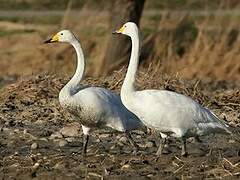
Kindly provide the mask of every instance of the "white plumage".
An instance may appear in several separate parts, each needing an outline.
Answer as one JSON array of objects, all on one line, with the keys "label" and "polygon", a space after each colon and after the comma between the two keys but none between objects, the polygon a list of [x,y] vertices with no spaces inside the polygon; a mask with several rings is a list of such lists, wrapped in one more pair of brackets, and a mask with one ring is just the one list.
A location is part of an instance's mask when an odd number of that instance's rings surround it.
[{"label": "white plumage", "polygon": [[181,138],[182,142],[182,155],[186,155],[186,138],[191,137],[196,137],[213,133],[232,133],[228,130],[228,126],[209,110],[203,107],[191,98],[184,95],[169,91],[163,90],[150,90],[136,91],[134,88],[134,84],[139,58],[139,35],[138,28],[135,23],[129,22],[121,27],[116,33],[124,34],[130,37],[132,42],[132,50],[128,69],[121,91],[121,98],[124,105],[132,112],[137,115],[142,122],[147,126],[160,132],[161,136],[164,136],[157,152],[157,155],[161,154],[163,146],[165,142],[166,135]]},{"label": "white plumage", "polygon": [[77,119],[82,125],[84,136],[83,152],[86,153],[89,134],[90,129],[95,128],[100,128],[109,127],[114,129],[118,131],[125,132],[128,137],[131,144],[136,147],[130,136],[129,131],[135,129],[143,127],[142,122],[132,113],[125,108],[121,101],[120,97],[112,92],[106,89],[98,87],[85,87],[80,84],[84,71],[84,57],[81,46],[79,42],[73,33],[68,30],[62,30],[55,35],[49,40],[45,41],[46,43],[57,42],[63,42],[70,43],[74,48],[77,54],[77,68],[75,73],[71,79],[62,89],[59,94],[59,99],[61,106],[65,108],[70,112],[75,115]]}]

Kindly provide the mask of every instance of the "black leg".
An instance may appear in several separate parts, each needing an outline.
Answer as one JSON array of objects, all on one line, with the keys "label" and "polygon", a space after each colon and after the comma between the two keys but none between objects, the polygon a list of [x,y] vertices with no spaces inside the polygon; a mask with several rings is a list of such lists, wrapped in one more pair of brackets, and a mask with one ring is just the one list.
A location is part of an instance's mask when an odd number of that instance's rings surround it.
[{"label": "black leg", "polygon": [[131,135],[127,130],[125,133],[125,134],[129,141],[129,142],[133,148],[133,154],[136,154],[138,149],[138,146],[134,141]]},{"label": "black leg", "polygon": [[181,139],[181,152],[182,150],[181,155],[183,156],[187,156],[186,143],[186,139],[187,138],[183,137]]},{"label": "black leg", "polygon": [[160,156],[162,153],[164,147],[166,143],[166,138],[161,138],[160,141],[159,147],[156,153],[157,156]]},{"label": "black leg", "polygon": [[87,134],[88,135],[83,135],[83,155],[85,155],[87,151],[87,147],[89,139],[89,135]]}]

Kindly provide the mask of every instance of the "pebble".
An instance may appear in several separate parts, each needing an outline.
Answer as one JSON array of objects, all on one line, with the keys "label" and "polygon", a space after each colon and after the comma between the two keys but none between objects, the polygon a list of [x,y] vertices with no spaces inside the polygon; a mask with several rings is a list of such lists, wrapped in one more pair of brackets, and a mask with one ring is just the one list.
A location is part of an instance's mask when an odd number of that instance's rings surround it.
[{"label": "pebble", "polygon": [[154,146],[154,143],[150,141],[146,143],[145,146],[145,147],[150,148]]},{"label": "pebble", "polygon": [[121,167],[122,171],[123,169],[127,169],[131,167],[130,166],[129,164],[126,164]]},{"label": "pebble", "polygon": [[119,141],[116,143],[120,146],[126,146],[121,142]]},{"label": "pebble", "polygon": [[46,121],[40,120],[40,119],[34,122],[34,123],[38,125],[46,124]]},{"label": "pebble", "polygon": [[70,125],[65,127],[64,126],[61,130],[60,128],[60,133],[65,137],[72,137],[80,135],[79,134],[79,127],[75,125]]},{"label": "pebble", "polygon": [[41,141],[49,142],[48,141],[48,139],[43,137],[38,139]]},{"label": "pebble", "polygon": [[125,143],[129,142],[128,141],[127,137],[123,136],[120,138],[119,137],[119,141]]},{"label": "pebble", "polygon": [[19,129],[14,129],[14,133],[18,133],[19,131]]},{"label": "pebble", "polygon": [[66,164],[63,162],[59,162],[55,164],[53,168],[56,169],[63,170],[65,168]]},{"label": "pebble", "polygon": [[23,132],[24,135],[28,133],[27,129],[24,129]]},{"label": "pebble", "polygon": [[74,142],[75,140],[75,138],[71,137],[69,137],[64,139],[68,142]]},{"label": "pebble", "polygon": [[116,145],[114,145],[110,147],[111,150],[116,148]]},{"label": "pebble", "polygon": [[91,141],[95,143],[97,143],[101,142],[101,140],[97,138],[92,138],[92,140]]},{"label": "pebble", "polygon": [[67,145],[68,143],[66,140],[62,139],[58,141],[58,145],[61,147],[63,147]]},{"label": "pebble", "polygon": [[11,169],[15,169],[21,165],[18,163],[16,163],[11,165],[7,168]]},{"label": "pebble", "polygon": [[143,137],[141,135],[137,135],[136,137],[137,139],[141,139]]},{"label": "pebble", "polygon": [[39,168],[40,164],[40,162],[39,164],[38,162],[34,164],[32,168],[33,170],[37,170]]},{"label": "pebble", "polygon": [[37,140],[38,138],[33,135],[29,133],[24,134],[26,135],[32,140]]},{"label": "pebble", "polygon": [[2,131],[9,131],[9,128],[4,127],[3,129],[2,127]]},{"label": "pebble", "polygon": [[52,135],[48,138],[52,140],[53,139],[59,139],[63,138],[63,135],[59,132],[54,132],[56,133],[50,134]]},{"label": "pebble", "polygon": [[107,138],[111,135],[109,134],[100,134],[99,137],[100,138],[102,139]]},{"label": "pebble", "polygon": [[38,144],[36,142],[32,144],[31,147],[32,151],[34,149],[36,149],[38,148]]}]

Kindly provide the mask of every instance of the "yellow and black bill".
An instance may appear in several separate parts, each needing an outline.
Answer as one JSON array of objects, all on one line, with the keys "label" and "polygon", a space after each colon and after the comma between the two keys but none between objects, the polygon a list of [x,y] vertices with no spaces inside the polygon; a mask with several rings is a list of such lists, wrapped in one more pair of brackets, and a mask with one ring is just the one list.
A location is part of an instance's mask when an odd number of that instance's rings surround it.
[{"label": "yellow and black bill", "polygon": [[122,34],[125,28],[125,26],[123,26],[118,30],[114,31],[113,34]]},{"label": "yellow and black bill", "polygon": [[58,42],[59,41],[59,37],[57,33],[56,35],[55,35],[51,38],[43,42],[45,43],[49,43]]}]

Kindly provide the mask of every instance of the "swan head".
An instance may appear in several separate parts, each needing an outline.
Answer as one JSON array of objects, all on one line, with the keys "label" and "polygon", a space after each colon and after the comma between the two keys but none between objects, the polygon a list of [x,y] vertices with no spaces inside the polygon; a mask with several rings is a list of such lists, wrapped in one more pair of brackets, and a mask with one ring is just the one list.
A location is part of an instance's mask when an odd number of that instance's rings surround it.
[{"label": "swan head", "polygon": [[112,33],[114,34],[124,34],[131,37],[136,34],[138,34],[138,29],[137,25],[133,22],[128,22],[124,24],[120,29],[115,31],[115,32]]},{"label": "swan head", "polygon": [[75,40],[76,39],[73,33],[69,30],[63,30],[59,32],[54,35],[49,39],[44,42],[45,43],[61,42],[65,42],[69,43]]}]

